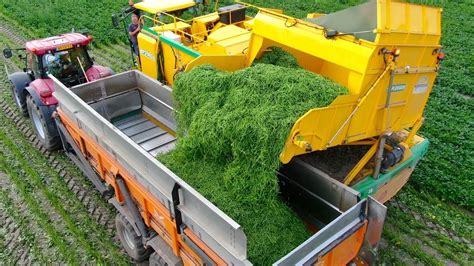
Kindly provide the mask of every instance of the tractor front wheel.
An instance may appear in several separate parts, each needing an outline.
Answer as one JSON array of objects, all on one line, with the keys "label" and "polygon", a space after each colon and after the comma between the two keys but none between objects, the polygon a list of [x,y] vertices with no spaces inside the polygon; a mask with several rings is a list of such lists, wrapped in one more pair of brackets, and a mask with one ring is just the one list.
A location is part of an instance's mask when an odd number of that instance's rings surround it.
[{"label": "tractor front wheel", "polygon": [[15,86],[16,85],[11,84],[12,97],[20,112],[24,117],[28,117],[28,113],[27,104],[25,100],[19,95]]},{"label": "tractor front wheel", "polygon": [[52,137],[49,132],[46,119],[50,118],[45,118],[39,107],[35,103],[31,95],[27,95],[26,102],[28,112],[34,129],[37,137],[45,148],[50,151],[56,150],[61,147],[61,141],[59,137]]}]

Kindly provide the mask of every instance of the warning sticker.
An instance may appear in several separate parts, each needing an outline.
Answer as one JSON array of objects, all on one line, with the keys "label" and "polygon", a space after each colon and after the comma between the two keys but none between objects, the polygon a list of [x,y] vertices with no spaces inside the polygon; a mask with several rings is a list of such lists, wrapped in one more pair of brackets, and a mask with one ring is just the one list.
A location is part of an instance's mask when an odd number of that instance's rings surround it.
[{"label": "warning sticker", "polygon": [[418,80],[417,84],[415,85],[413,90],[413,94],[420,94],[425,93],[428,89],[429,84],[428,83],[428,77],[426,76],[421,76]]}]

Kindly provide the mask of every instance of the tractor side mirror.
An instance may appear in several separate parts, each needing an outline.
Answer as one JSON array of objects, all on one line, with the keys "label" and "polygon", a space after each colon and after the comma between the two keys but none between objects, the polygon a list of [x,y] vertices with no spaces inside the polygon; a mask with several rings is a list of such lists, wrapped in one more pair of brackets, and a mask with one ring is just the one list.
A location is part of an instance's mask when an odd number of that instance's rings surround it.
[{"label": "tractor side mirror", "polygon": [[3,56],[8,59],[9,58],[11,58],[13,56],[12,51],[10,48],[5,48],[3,51]]},{"label": "tractor side mirror", "polygon": [[112,14],[112,23],[115,28],[118,28],[119,26],[119,19],[116,14]]}]

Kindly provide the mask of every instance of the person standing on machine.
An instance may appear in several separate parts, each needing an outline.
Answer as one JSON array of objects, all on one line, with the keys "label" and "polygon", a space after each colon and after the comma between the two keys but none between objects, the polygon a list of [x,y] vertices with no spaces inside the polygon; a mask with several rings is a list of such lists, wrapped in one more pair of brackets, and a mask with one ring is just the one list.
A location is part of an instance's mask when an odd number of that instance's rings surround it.
[{"label": "person standing on machine", "polygon": [[138,47],[138,43],[137,36],[141,29],[141,24],[140,26],[139,18],[137,14],[133,13],[132,16],[132,23],[129,25],[128,30],[135,55],[139,56],[138,55],[138,51],[139,51]]}]

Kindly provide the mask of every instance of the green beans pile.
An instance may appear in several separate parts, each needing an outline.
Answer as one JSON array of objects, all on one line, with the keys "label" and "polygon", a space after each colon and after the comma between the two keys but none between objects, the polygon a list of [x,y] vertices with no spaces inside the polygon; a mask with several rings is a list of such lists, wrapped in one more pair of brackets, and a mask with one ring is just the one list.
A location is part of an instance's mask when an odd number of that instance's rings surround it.
[{"label": "green beans pile", "polygon": [[[307,239],[310,235],[301,219],[278,197],[279,189],[275,172],[280,165],[279,157],[291,128],[296,120],[312,108],[328,106],[337,96],[348,93],[345,88],[330,80],[295,66],[285,67],[257,62],[254,66],[231,73],[219,71],[209,65],[200,66],[189,72],[178,76],[173,89],[174,98],[177,106],[178,138],[177,149],[159,157],[162,162],[232,218],[242,225],[248,239],[248,255],[251,262],[258,265],[268,265],[276,261]],[[296,60],[287,58],[288,63]],[[265,58],[266,62],[274,62]]]}]

